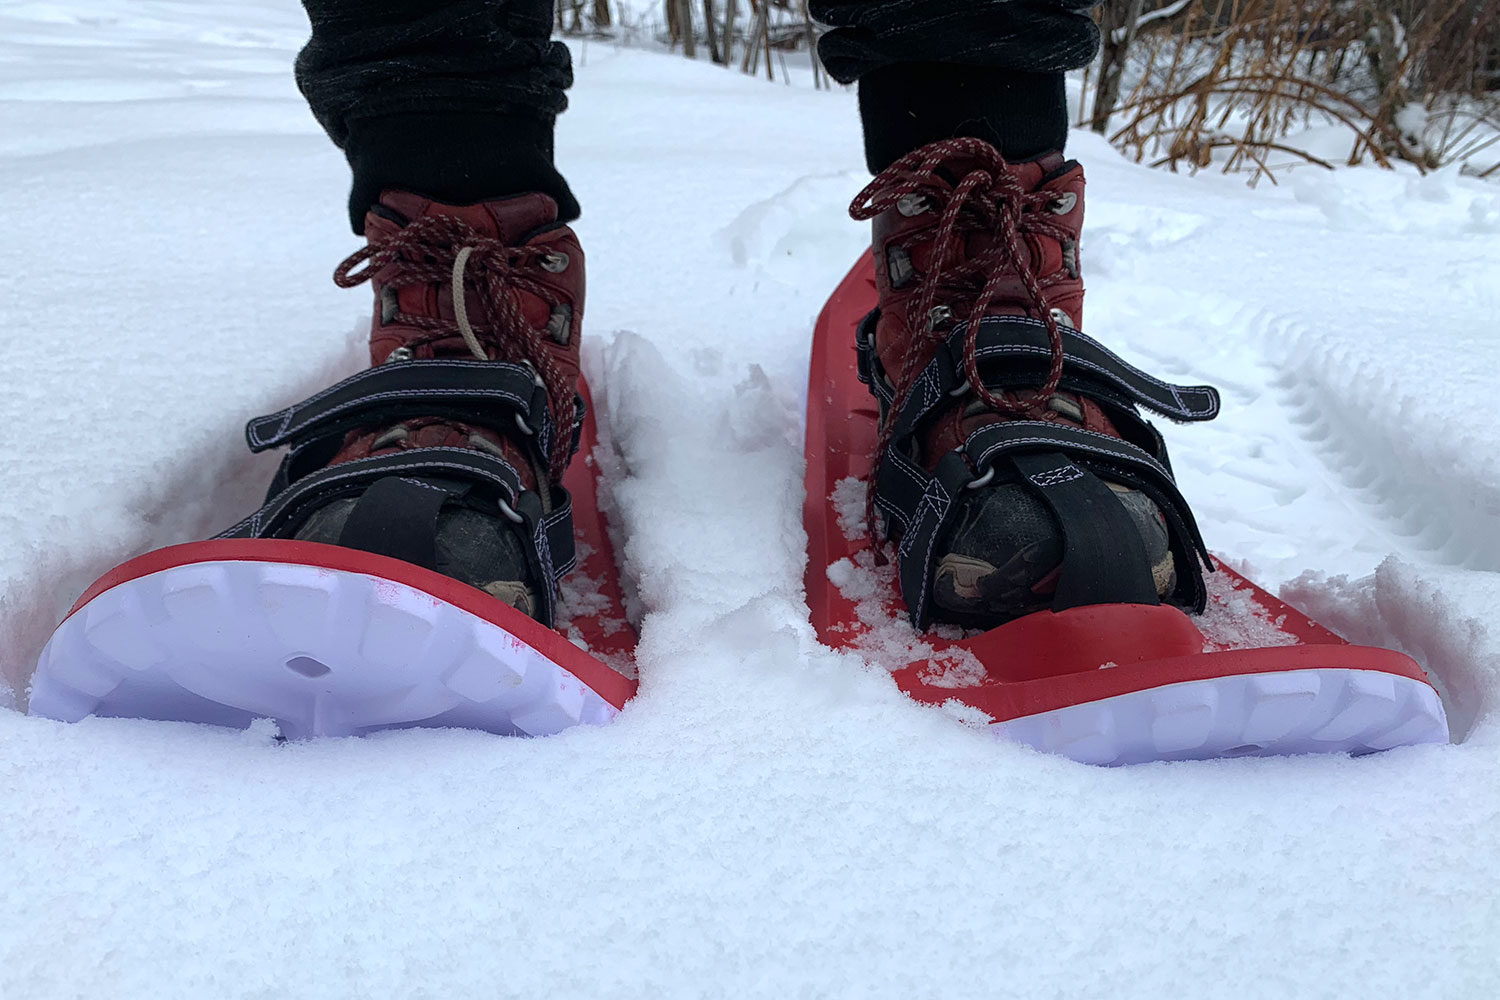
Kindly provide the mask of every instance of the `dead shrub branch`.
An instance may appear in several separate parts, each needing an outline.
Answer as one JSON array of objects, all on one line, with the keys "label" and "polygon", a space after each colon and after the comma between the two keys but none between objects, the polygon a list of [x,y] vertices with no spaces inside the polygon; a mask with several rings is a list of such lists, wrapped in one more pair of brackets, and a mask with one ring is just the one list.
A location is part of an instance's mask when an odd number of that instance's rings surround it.
[{"label": "dead shrub branch", "polygon": [[1098,14],[1105,41],[1098,65],[1089,72],[1091,106],[1085,120],[1138,161],[1197,170],[1213,165],[1274,180],[1267,153],[1290,155],[1303,162],[1331,168],[1334,158],[1354,164],[1368,160],[1384,168],[1403,160],[1424,171],[1459,162],[1481,177],[1496,174],[1496,166],[1477,158],[1500,142],[1500,0],[1110,0],[1105,1]]}]

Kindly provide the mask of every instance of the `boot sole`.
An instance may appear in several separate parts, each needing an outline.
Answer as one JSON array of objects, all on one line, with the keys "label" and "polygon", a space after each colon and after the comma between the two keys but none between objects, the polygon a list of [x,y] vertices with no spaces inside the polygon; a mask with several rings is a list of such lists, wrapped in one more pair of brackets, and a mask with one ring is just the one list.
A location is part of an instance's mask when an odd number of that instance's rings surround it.
[{"label": "boot sole", "polygon": [[69,722],[91,715],[153,719],[244,727],[259,718],[273,718],[286,738],[355,735],[393,727],[462,727],[506,735],[546,736],[574,726],[608,724],[632,694],[635,685],[561,636],[490,596],[448,578],[392,559],[318,543],[258,540],[199,542],[149,554],[122,566],[91,588],[41,653],[30,696],[29,713]]}]

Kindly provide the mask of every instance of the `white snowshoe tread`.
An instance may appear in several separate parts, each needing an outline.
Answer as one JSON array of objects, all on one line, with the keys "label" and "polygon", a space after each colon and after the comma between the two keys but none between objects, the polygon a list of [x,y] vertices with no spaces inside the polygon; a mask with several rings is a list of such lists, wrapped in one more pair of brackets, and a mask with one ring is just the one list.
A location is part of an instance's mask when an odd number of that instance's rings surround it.
[{"label": "white snowshoe tread", "polygon": [[1106,765],[1248,756],[1272,756],[1317,753],[1369,753],[1406,745],[1448,742],[1445,712],[1434,689],[1421,681],[1380,671],[1339,668],[1236,675],[1180,683],[1124,694],[991,725],[996,736],[1089,764]]},{"label": "white snowshoe tread", "polygon": [[359,573],[291,563],[220,561],[179,566],[128,581],[97,596],[60,626],[41,654],[30,695],[30,714],[72,722],[94,714],[246,727],[259,718],[273,718],[287,738],[355,735],[386,728],[463,727],[507,735],[550,735],[579,724],[602,725],[612,721],[619,711],[571,673],[499,626],[405,584]]}]

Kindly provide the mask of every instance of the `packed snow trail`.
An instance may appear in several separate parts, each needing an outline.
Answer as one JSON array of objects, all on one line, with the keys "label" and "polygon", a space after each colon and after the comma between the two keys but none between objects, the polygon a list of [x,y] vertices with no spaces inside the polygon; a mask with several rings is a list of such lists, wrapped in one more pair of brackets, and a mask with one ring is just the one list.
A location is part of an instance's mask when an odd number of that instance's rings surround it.
[{"label": "packed snow trail", "polygon": [[[924,996],[1485,997],[1499,993],[1500,639],[1497,635],[1500,433],[1484,415],[1499,389],[1500,202],[1493,187],[1450,176],[1299,172],[1276,189],[1141,169],[1083,133],[1071,145],[1090,171],[1088,330],[1164,377],[1218,382],[1226,412],[1211,426],[1168,430],[1175,465],[1212,545],[1354,639],[1401,645],[1435,671],[1461,743],[1363,758],[1312,757],[1098,770],[1006,746],[902,698],[887,676],[813,642],[802,597],[800,414],[812,318],[866,238],[843,209],[863,180],[853,96],[767,85],[709,65],[589,44],[559,134],[559,159],[586,207],[579,230],[590,258],[587,361],[618,456],[614,490],[643,618],[640,695],[613,726],[531,742],[444,731],[278,745],[264,724],[245,732],[100,719],[69,726],[0,712],[0,996]],[[344,227],[345,167],[306,113],[289,75],[304,23],[292,3],[215,6],[100,0],[86,4],[19,3],[0,10],[0,185],[6,196],[7,461],[0,471],[0,667],[18,706],[43,639],[88,580],[129,554],[225,527],[257,503],[274,463],[241,452],[240,424],[358,367],[366,298],[335,290],[327,275],[355,243]]]}]

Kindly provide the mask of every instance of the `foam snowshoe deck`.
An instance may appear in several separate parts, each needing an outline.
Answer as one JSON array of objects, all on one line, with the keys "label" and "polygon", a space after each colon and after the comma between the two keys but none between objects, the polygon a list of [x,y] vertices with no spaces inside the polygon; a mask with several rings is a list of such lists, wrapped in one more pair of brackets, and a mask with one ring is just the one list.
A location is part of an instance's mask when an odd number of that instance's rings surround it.
[{"label": "foam snowshoe deck", "polygon": [[479,589],[400,560],[332,545],[286,540],[224,539],[183,544],[148,553],[107,572],[84,593],[42,651],[31,689],[29,713],[72,722],[90,715],[184,721],[243,727],[260,718],[274,718],[287,738],[358,734],[389,727],[464,727],[511,735],[548,735],[579,724],[609,723],[636,691],[633,658],[636,635],[628,623],[605,522],[597,498],[596,427],[591,406],[581,433],[579,452],[564,481],[573,498],[578,567],[564,582],[559,634]]},{"label": "foam snowshoe deck", "polygon": [[878,406],[856,374],[855,329],[876,304],[873,263],[867,253],[833,293],[815,328],[809,389],[805,522],[810,548],[806,583],[812,623],[825,644],[849,648],[892,670],[899,688],[919,702],[948,706],[958,714],[988,724],[996,735],[1091,764],[1320,752],[1362,753],[1449,739],[1443,705],[1418,663],[1395,651],[1351,645],[1222,564],[1208,578],[1211,602],[1201,617],[1170,606],[1106,605],[1034,613],[980,634],[944,626],[919,635],[909,623],[896,588],[894,567],[877,565],[864,525],[864,491],[877,435]]}]

